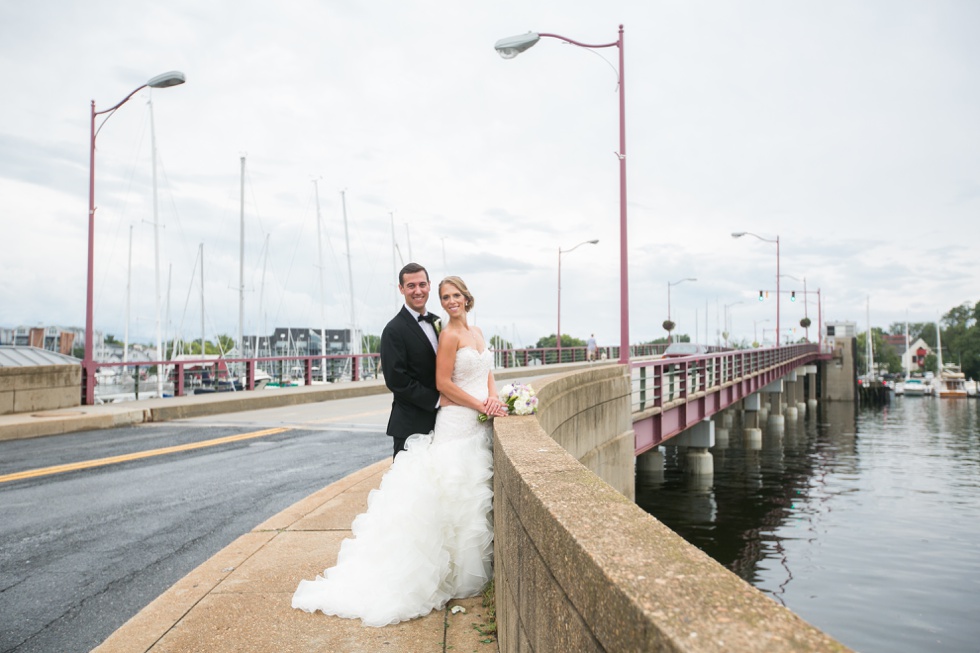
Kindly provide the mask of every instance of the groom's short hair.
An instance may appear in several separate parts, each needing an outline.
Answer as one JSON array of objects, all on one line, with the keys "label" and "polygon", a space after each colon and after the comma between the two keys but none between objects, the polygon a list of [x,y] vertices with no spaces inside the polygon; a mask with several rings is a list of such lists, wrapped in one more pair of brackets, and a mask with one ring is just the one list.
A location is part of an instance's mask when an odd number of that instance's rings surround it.
[{"label": "groom's short hair", "polygon": [[421,265],[413,262],[404,266],[399,273],[399,286],[403,286],[404,278],[405,274],[413,274],[419,272],[424,272],[426,276],[426,280],[429,281],[429,276],[427,270]]}]

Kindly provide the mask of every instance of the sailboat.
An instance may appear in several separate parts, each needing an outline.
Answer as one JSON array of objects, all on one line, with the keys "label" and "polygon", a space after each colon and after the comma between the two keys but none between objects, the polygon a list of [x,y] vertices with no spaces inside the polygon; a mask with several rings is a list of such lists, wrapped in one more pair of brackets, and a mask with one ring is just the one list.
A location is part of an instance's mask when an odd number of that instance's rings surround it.
[{"label": "sailboat", "polygon": [[906,383],[910,378],[909,351],[910,343],[908,326],[908,322],[906,319],[905,328],[905,352],[902,361],[904,372],[904,378],[900,381],[895,381],[893,389],[895,396],[904,396]]},{"label": "sailboat", "polygon": [[864,375],[859,378],[859,382],[865,386],[872,386],[876,381],[873,353],[872,335],[872,329],[870,321],[870,299],[868,299],[867,306],[867,317],[868,323],[866,338],[866,350],[865,354],[866,362],[866,371]]},{"label": "sailboat", "polygon": [[939,374],[933,382],[936,387],[935,394],[942,398],[964,398],[968,397],[965,375],[961,370],[960,365],[952,364],[943,364],[940,328],[937,321],[936,327],[937,331],[937,350]]}]

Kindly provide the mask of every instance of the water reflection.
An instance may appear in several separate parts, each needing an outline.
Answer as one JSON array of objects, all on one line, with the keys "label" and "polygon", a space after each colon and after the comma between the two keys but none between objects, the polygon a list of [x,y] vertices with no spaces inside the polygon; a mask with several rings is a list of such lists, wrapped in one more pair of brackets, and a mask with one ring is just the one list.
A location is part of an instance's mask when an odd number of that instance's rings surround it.
[{"label": "water reflection", "polygon": [[764,426],[760,445],[736,417],[728,432],[727,446],[714,449],[714,475],[697,480],[684,472],[684,450],[664,445],[664,469],[654,476],[638,470],[636,485],[637,503],[696,546],[764,592],[851,647],[863,651],[941,651],[976,650],[980,626],[972,613],[980,598],[980,401],[900,398],[884,409],[858,411],[851,403],[825,403],[780,430]]}]

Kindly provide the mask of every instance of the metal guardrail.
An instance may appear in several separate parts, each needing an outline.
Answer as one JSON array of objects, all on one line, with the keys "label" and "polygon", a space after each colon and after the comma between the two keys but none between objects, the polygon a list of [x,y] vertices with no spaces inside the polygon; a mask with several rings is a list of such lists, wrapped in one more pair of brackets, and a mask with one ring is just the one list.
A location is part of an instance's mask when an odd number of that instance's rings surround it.
[{"label": "metal guardrail", "polygon": [[[326,365],[327,382],[352,381],[379,377],[381,357],[376,353],[354,355],[304,355],[244,358],[217,358],[183,359],[175,361],[106,362],[98,363],[98,369],[126,369],[138,381],[142,373],[161,365],[175,396],[183,396],[197,387],[223,384],[229,389],[255,389],[257,373],[260,369],[272,378],[272,382],[282,384],[293,380],[306,386],[325,378],[320,366]],[[816,351],[816,345],[795,345],[783,347],[747,350],[730,350],[679,359],[661,359],[666,344],[648,344],[631,346],[633,386],[633,412],[643,411],[728,382],[798,356],[801,351]],[[495,351],[496,367],[503,369],[588,361],[587,347],[550,347],[500,350]],[[619,356],[619,347],[598,347],[597,360],[617,361]],[[144,380],[143,384],[149,389],[151,381]]]},{"label": "metal guardrail", "polygon": [[733,350],[704,355],[670,359],[657,358],[648,360],[636,359],[631,361],[632,391],[632,409],[635,414],[653,408],[661,408],[678,400],[683,401],[696,394],[702,394],[758,375],[790,362],[818,354],[820,348],[815,344],[798,344],[789,346],[742,350]]},{"label": "metal guardrail", "polygon": [[[273,385],[298,384],[309,385],[322,380],[329,382],[356,381],[367,378],[378,378],[380,371],[380,355],[376,353],[353,355],[303,355],[244,358],[215,357],[161,361],[99,362],[97,370],[125,370],[125,377],[132,382],[127,389],[138,396],[142,387],[144,392],[151,392],[155,382],[144,377],[162,366],[167,390],[175,396],[183,396],[200,388],[232,390],[250,390],[256,387],[258,370],[268,374]],[[496,367],[504,369],[563,363],[584,362],[588,360],[586,347],[546,348],[495,350]],[[633,356],[647,356],[661,354],[666,344],[631,346]],[[596,360],[618,360],[619,347],[599,347]],[[97,384],[96,391],[98,397],[100,388]],[[325,377],[321,367],[326,369]]]}]

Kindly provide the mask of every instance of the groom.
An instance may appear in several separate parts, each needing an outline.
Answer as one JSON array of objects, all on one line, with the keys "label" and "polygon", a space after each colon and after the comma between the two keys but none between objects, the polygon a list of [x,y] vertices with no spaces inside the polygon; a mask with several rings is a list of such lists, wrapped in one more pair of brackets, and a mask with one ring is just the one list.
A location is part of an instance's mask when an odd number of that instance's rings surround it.
[{"label": "groom", "polygon": [[386,433],[393,438],[394,457],[404,449],[406,439],[414,433],[430,433],[434,428],[439,399],[436,381],[437,317],[425,310],[431,286],[426,269],[417,263],[409,263],[399,272],[399,290],[404,297],[405,304],[395,317],[390,320],[382,332],[380,351],[385,383],[393,395],[393,403]]}]

